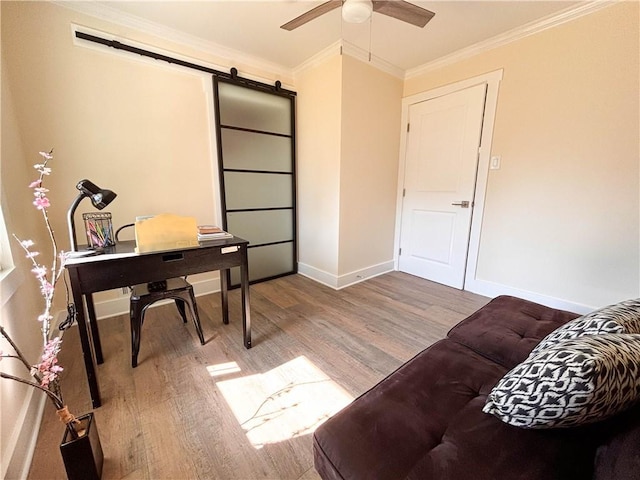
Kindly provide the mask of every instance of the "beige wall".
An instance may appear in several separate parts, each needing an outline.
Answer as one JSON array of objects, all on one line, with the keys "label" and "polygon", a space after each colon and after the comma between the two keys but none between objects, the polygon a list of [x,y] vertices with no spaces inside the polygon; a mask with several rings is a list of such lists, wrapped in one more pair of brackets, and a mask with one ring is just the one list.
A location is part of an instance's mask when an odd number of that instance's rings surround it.
[{"label": "beige wall", "polygon": [[482,230],[477,273],[478,284],[489,293],[507,289],[559,299],[589,308],[640,295],[639,206],[639,15],[637,2],[623,2],[568,23],[474,57],[406,81],[404,95],[408,96],[500,68],[505,70],[499,93],[492,154],[502,156],[502,169],[490,171]]},{"label": "beige wall", "polygon": [[347,55],[336,54],[300,73],[296,80],[298,95],[298,159],[300,266],[301,272],[333,287],[341,287],[393,268],[393,233],[395,217],[402,81]]},{"label": "beige wall", "polygon": [[[502,156],[502,169],[490,172],[476,279],[488,294],[506,290],[562,299],[576,305],[595,306],[640,294],[639,205],[638,2],[624,2],[550,30],[423,75],[403,82],[349,57],[334,56],[300,73],[293,86],[298,92],[298,168],[299,250],[301,269],[336,287],[384,269],[393,256],[393,216],[395,211],[401,98],[503,68],[492,153]],[[11,230],[31,232],[38,222],[28,214],[28,182],[39,150],[55,147],[54,175],[51,180],[55,230],[66,248],[65,210],[75,195],[73,185],[85,176],[120,195],[109,209],[117,226],[132,221],[136,215],[165,211],[196,216],[199,222],[215,222],[218,208],[214,137],[211,132],[211,80],[207,77],[133,56],[75,46],[70,35],[73,22],[220,66],[227,65],[220,58],[43,2],[0,2],[2,27],[2,206]],[[25,395],[2,383],[2,459],[11,454],[9,436],[23,427],[19,422]],[[38,294],[27,276],[2,312],[3,319],[34,319]],[[241,75],[275,81],[276,75],[239,65]],[[30,329],[19,335],[37,352],[37,340]],[[78,212],[91,210],[85,200]]]},{"label": "beige wall", "polygon": [[[2,2],[4,28],[2,41],[11,46],[6,50],[7,76],[13,87],[18,121],[25,153],[54,148],[56,175],[52,180],[52,200],[64,208],[52,219],[63,249],[69,246],[65,217],[66,209],[77,193],[74,187],[77,181],[87,177],[100,186],[114,190],[119,196],[106,210],[112,212],[115,227],[133,222],[136,216],[167,212],[195,217],[198,223],[219,223],[219,200],[213,114],[212,80],[210,75],[106,48],[74,44],[71,27],[77,24],[139,45],[227,71],[232,66],[215,56],[79,13],[48,2]],[[240,74],[268,82],[276,82],[276,75],[243,65],[234,65],[240,68]],[[110,301],[118,308],[123,298],[119,291],[97,294],[98,308]],[[197,292],[200,285],[214,285],[217,273],[193,276]],[[86,199],[77,209],[76,224],[81,226],[81,213],[94,210]],[[82,228],[78,228],[79,243],[83,243]]]},{"label": "beige wall", "polygon": [[[33,196],[28,186],[39,175],[31,166],[42,161],[37,151],[26,155],[22,148],[12,93],[6,80],[6,43],[2,41],[1,93],[2,119],[0,137],[0,193],[3,215],[9,235],[14,233],[24,240],[30,239],[35,242],[34,251],[40,251],[40,263],[49,265],[51,260],[51,250],[42,219],[32,204]],[[0,322],[28,359],[36,363],[41,352],[42,339],[37,318],[44,308],[44,301],[40,295],[36,280],[29,272],[31,266],[14,239],[10,238],[9,244],[17,269],[2,281],[2,302],[0,306]],[[21,446],[26,437],[20,437],[26,432],[37,431],[40,419],[37,414],[44,396],[34,389],[18,383],[2,379],[0,383],[0,477],[17,479],[23,465],[21,461],[12,461],[15,447]],[[28,376],[26,369],[17,361],[5,359],[0,365],[3,372],[22,377]],[[12,353],[9,345],[0,339],[0,349],[7,353]]]},{"label": "beige wall", "polygon": [[[84,177],[117,192],[118,198],[106,209],[112,212],[115,226],[132,222],[137,215],[167,212],[195,216],[199,223],[212,223],[218,220],[217,164],[212,119],[212,77],[132,55],[74,45],[71,23],[99,30],[158,49],[162,49],[223,70],[232,66],[211,55],[84,15],[48,2],[0,2],[2,59],[2,206],[10,231],[46,244],[37,218],[32,218],[31,194],[27,186],[36,172],[31,165],[40,161],[38,151],[54,148],[53,174],[48,180],[52,205],[51,218],[61,249],[69,249],[65,212],[76,195],[75,184]],[[2,380],[0,384],[2,426],[0,455],[3,474],[11,458],[18,463],[25,460],[27,439],[16,435],[38,433],[30,423],[40,418],[32,412],[38,401],[29,402],[26,389]],[[2,324],[14,330],[25,350],[36,361],[40,346],[36,317],[40,312],[38,291],[20,254],[13,256],[25,272],[16,292],[2,308]],[[111,305],[128,307],[127,297],[117,290],[96,296],[98,313],[104,313]],[[240,74],[273,83],[278,77],[248,66],[233,65],[239,68]],[[197,285],[216,285],[217,273],[189,278]],[[77,222],[81,222],[81,213],[94,210],[86,199],[79,205]],[[64,308],[64,294],[60,289],[57,294],[57,309]],[[90,410],[88,394],[86,405],[72,405],[75,412]],[[2,361],[2,369],[7,370],[7,361]],[[12,471],[21,467],[11,465]]]},{"label": "beige wall", "polygon": [[342,154],[340,184],[340,222],[339,275],[347,276],[345,283],[349,283],[348,275],[382,264],[387,265],[386,269],[392,269],[394,232],[396,200],[402,88],[402,81],[352,57],[344,55],[343,59],[342,104]]},{"label": "beige wall", "polygon": [[[79,179],[87,178],[118,193],[118,199],[107,209],[113,213],[115,225],[132,222],[136,215],[169,212],[194,216],[201,222],[212,222],[214,213],[209,115],[205,89],[211,89],[210,80],[189,72],[76,46],[71,41],[70,22],[77,19],[78,14],[49,4],[28,3],[3,5],[3,40],[12,46],[7,50],[8,76],[13,87],[25,151],[54,148],[56,176],[52,178],[52,197],[62,205],[69,205],[77,193],[73,186]],[[63,214],[52,218],[57,232],[67,232]],[[88,202],[80,204],[78,212],[93,210]],[[69,244],[67,235],[59,235],[65,247]],[[51,52],[47,55],[36,54],[43,51]]]},{"label": "beige wall", "polygon": [[341,117],[341,106],[342,96],[341,87],[343,66],[340,56],[334,56],[301,72],[296,80],[297,94],[297,155],[299,260],[301,270],[316,278],[323,277],[326,284],[332,282],[328,279],[337,276],[338,270],[339,215],[340,201],[340,174],[341,154],[340,149],[342,122]]}]

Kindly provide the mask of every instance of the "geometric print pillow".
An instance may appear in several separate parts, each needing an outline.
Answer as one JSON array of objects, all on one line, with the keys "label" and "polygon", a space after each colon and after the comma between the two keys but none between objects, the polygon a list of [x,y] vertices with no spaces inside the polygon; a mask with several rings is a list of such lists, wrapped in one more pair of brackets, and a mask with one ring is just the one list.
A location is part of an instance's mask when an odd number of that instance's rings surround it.
[{"label": "geometric print pillow", "polygon": [[583,335],[595,335],[609,333],[627,333],[640,334],[640,298],[622,301],[617,304],[607,306],[575,319],[558,328],[545,337],[532,351],[530,355],[533,355],[556,344],[560,341],[579,337]]},{"label": "geometric print pillow", "polygon": [[628,408],[640,400],[640,334],[605,334],[569,339],[529,357],[506,374],[491,391],[486,401],[483,412],[495,415],[506,423],[517,427],[532,428],[570,427],[602,420]]}]

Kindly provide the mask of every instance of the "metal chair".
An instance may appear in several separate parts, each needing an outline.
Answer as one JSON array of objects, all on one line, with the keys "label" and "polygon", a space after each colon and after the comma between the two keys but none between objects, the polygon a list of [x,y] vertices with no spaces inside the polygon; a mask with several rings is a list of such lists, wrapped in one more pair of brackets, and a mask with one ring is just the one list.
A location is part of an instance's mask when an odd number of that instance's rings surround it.
[{"label": "metal chair", "polygon": [[173,299],[185,324],[187,323],[185,304],[188,305],[201,345],[205,344],[192,285],[183,278],[171,278],[161,282],[154,282],[146,284],[139,284],[131,287],[130,306],[131,341],[132,365],[134,369],[137,365],[137,358],[140,350],[141,330],[146,309],[152,304],[160,300]]},{"label": "metal chair", "polygon": [[[184,323],[187,324],[186,311],[187,304],[201,344],[205,344],[204,338],[199,318],[193,287],[185,278],[177,277],[161,281],[134,285],[129,287],[131,291],[130,300],[131,351],[131,363],[133,368],[137,367],[141,338],[141,330],[147,308],[157,301],[168,299],[173,299]],[[123,229],[134,226],[134,224],[128,224],[119,228],[115,234],[116,242],[120,240],[118,236]]]}]

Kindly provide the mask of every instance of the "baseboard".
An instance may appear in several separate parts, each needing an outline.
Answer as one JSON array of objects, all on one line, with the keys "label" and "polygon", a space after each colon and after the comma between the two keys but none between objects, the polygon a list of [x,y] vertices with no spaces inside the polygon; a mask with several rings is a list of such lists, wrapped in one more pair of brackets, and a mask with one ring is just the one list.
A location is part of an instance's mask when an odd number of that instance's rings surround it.
[{"label": "baseboard", "polygon": [[298,273],[317,282],[337,290],[347,287],[394,270],[394,262],[392,260],[338,276],[303,263],[298,263]]},{"label": "baseboard", "polygon": [[473,279],[475,280],[466,283],[465,290],[481,295],[494,298],[500,295],[509,295],[521,298],[554,308],[565,310],[581,314],[586,314],[598,308],[562,299],[501,284],[485,280]]},{"label": "baseboard", "polygon": [[298,265],[298,274],[302,275],[324,285],[337,290],[338,281],[337,280],[337,276],[303,263],[299,262]]},{"label": "baseboard", "polygon": [[[37,439],[47,396],[35,388],[29,388],[26,399],[20,413],[15,427],[5,451],[5,458],[1,462],[3,467],[2,476],[3,479],[20,479],[27,478],[35,450]],[[62,440],[62,429],[60,438]]]}]

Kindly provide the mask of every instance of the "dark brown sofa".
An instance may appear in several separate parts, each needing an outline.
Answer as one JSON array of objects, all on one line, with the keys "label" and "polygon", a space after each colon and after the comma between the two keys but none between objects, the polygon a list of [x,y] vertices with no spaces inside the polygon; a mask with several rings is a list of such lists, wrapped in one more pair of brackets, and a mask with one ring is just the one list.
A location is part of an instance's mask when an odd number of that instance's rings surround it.
[{"label": "dark brown sofa", "polygon": [[575,428],[535,430],[511,426],[482,411],[488,394],[506,372],[525,359],[539,341],[559,326],[579,316],[569,312],[553,309],[514,297],[500,296],[453,328],[446,337],[420,353],[318,428],[314,434],[313,445],[315,468],[323,479],[340,479],[505,480],[570,480],[577,479],[640,480],[640,406],[608,420]]}]

